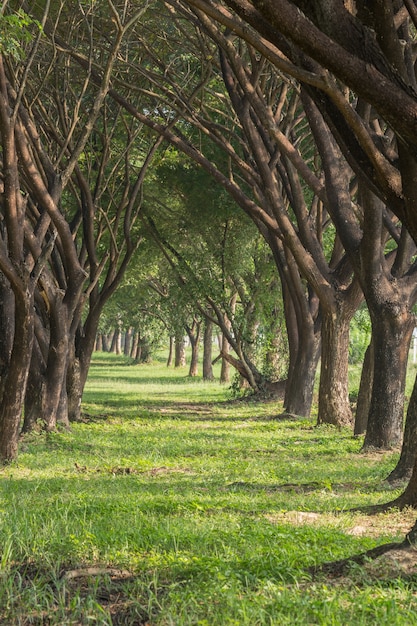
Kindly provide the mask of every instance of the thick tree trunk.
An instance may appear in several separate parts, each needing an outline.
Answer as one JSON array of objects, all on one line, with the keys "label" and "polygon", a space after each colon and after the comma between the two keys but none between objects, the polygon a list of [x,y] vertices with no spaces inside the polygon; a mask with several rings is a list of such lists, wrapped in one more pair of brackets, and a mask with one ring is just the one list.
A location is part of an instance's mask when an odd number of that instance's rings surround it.
[{"label": "thick tree trunk", "polygon": [[175,338],[175,368],[181,367],[185,367],[186,363],[185,345],[183,335],[178,333]]},{"label": "thick tree trunk", "polygon": [[14,299],[13,292],[6,278],[0,272],[0,399],[2,396],[10,361],[13,346],[14,328],[15,322]]},{"label": "thick tree trunk", "polygon": [[102,336],[102,348],[103,352],[108,352],[110,351],[110,347],[111,341],[109,341],[109,336],[105,333],[103,333]]},{"label": "thick tree trunk", "polygon": [[321,335],[322,339],[318,418],[318,424],[331,424],[339,427],[351,425],[353,420],[349,399],[348,383],[349,328],[351,315],[347,312],[332,310],[327,312],[323,310],[322,315],[322,326]]},{"label": "thick tree trunk", "polygon": [[320,352],[320,335],[315,332],[312,325],[307,324],[303,327],[299,338],[296,356],[289,373],[291,374],[286,386],[284,403],[285,411],[291,414],[307,417],[311,416],[310,415],[313,397],[315,379]]},{"label": "thick tree trunk", "polygon": [[210,381],[214,380],[214,377],[212,363],[212,350],[213,328],[213,321],[206,319],[205,324],[204,330],[203,347],[203,379]]},{"label": "thick tree trunk", "polygon": [[94,350],[98,352],[104,351],[103,350],[103,335],[102,333],[98,333],[96,338]]},{"label": "thick tree trunk", "polygon": [[387,507],[396,508],[401,510],[407,507],[417,508],[417,462],[415,462],[412,471],[411,477],[403,493],[395,499],[386,505]]},{"label": "thick tree trunk", "polygon": [[190,377],[194,377],[198,376],[198,364],[199,350],[199,346],[198,342],[193,342],[191,345],[191,356],[188,376]]},{"label": "thick tree trunk", "polygon": [[138,347],[137,358],[136,360],[140,363],[147,363],[151,361],[151,347],[148,340],[146,336],[142,336],[144,337],[139,338]]},{"label": "thick tree trunk", "polygon": [[[50,303],[50,338],[47,362],[45,374],[45,382],[43,387],[42,418],[45,424],[46,430],[52,430],[56,427],[58,408],[62,400],[62,394],[66,387],[66,376],[68,364],[69,344],[69,330],[68,313],[61,296],[56,296],[55,301]],[[63,419],[61,412],[61,419]]]},{"label": "thick tree trunk", "polygon": [[119,328],[117,327],[114,332],[112,339],[110,350],[113,353],[119,355],[121,354],[121,332]]},{"label": "thick tree trunk", "polygon": [[62,430],[62,428],[70,430],[69,409],[69,401],[67,387],[67,381],[66,383],[67,376],[65,377],[64,383],[61,388],[61,392],[58,405],[56,412],[56,423]]},{"label": "thick tree trunk", "polygon": [[125,335],[124,348],[123,348],[125,357],[126,356],[130,356],[131,350],[132,341],[133,333],[133,328],[129,327],[126,332]]},{"label": "thick tree trunk", "polygon": [[371,310],[372,328],[372,339],[374,347],[374,369],[375,373],[373,381],[372,395],[369,412],[367,429],[363,449],[390,449],[401,444],[403,430],[405,381],[409,347],[415,320],[413,315],[403,308],[399,313],[397,306],[392,314],[385,308],[384,314],[376,315]]},{"label": "thick tree trunk", "polygon": [[7,373],[5,377],[5,383],[0,405],[0,460],[4,463],[12,462],[17,456],[19,433],[27,384],[34,336],[34,309],[33,294],[27,290],[23,293],[15,292],[15,329],[12,352]]},{"label": "thick tree trunk", "polygon": [[355,418],[354,435],[357,436],[364,434],[366,431],[371,400],[373,381],[373,369],[374,365],[373,346],[371,341],[365,353],[364,362],[362,368],[360,384],[357,401]]},{"label": "thick tree trunk", "polygon": [[134,332],[129,356],[133,359],[136,360],[136,355],[138,347],[139,341],[139,334],[138,332]]},{"label": "thick tree trunk", "polygon": [[405,481],[411,479],[413,468],[415,464],[417,456],[417,377],[416,379],[413,388],[407,411],[402,448],[400,457],[396,466],[387,478],[389,482]]},{"label": "thick tree trunk", "polygon": [[25,397],[24,406],[24,419],[21,431],[23,433],[27,433],[39,427],[42,417],[42,402],[44,394],[44,383],[45,363],[37,342],[35,342],[32,351],[31,360]]}]

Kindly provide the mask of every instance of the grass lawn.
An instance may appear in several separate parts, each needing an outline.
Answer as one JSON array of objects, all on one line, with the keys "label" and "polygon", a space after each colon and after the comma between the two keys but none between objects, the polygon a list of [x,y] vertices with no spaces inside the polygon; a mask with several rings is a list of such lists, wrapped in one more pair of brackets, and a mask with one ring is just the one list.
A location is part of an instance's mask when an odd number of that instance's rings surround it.
[{"label": "grass lawn", "polygon": [[186,378],[186,370],[167,369],[163,362],[131,367],[122,357],[95,355],[83,404],[85,420],[67,432],[30,434],[22,442],[18,462],[0,470],[0,624],[119,625],[177,626],[332,625],[417,625],[417,570],[412,562],[386,559],[351,568],[344,577],[308,573],[311,566],[357,554],[385,542],[401,540],[414,521],[415,512],[394,512],[371,516],[348,511],[352,508],[390,500],[397,494],[382,481],[394,465],[399,453],[360,454],[362,440],[330,427],[315,427],[315,419],[282,419],[280,402],[233,401],[226,387]]}]

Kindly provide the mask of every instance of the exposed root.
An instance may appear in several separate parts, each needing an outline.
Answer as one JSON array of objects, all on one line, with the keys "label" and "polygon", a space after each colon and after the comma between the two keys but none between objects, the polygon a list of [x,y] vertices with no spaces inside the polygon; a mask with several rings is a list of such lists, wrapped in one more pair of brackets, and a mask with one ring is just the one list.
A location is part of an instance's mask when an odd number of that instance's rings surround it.
[{"label": "exposed root", "polygon": [[365,552],[348,558],[321,564],[313,567],[308,570],[314,577],[319,574],[323,574],[335,577],[340,577],[345,575],[353,565],[363,565],[368,562],[376,559],[381,556],[391,552],[405,552],[411,550],[414,552],[416,551],[415,534],[415,529],[413,528],[402,542],[394,542],[383,544]]},{"label": "exposed root", "polygon": [[133,578],[133,575],[130,571],[116,568],[102,567],[85,567],[66,571],[62,574],[61,578],[65,580],[71,580],[82,577],[103,576],[107,575],[115,578],[122,579]]}]

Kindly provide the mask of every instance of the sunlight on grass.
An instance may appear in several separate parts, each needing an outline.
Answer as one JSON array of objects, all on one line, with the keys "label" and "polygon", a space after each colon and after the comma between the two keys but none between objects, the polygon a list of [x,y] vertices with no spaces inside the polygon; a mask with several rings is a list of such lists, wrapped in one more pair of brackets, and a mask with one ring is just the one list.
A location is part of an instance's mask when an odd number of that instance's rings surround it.
[{"label": "sunlight on grass", "polygon": [[[188,379],[184,370],[167,369],[163,363],[135,366],[108,354],[95,356],[84,400],[84,422],[73,425],[71,432],[31,434],[23,439],[18,463],[1,470],[0,513],[0,624],[132,624],[173,625],[342,624],[417,624],[416,584],[414,579],[371,580],[364,577],[339,586],[320,579],[312,581],[306,568],[327,561],[346,557],[387,541],[398,540],[413,522],[413,513],[394,512],[368,520],[363,514],[349,512],[349,508],[390,500],[394,494],[383,482],[398,454],[361,455],[361,440],[353,438],[350,431],[315,425],[313,420],[282,418],[280,402],[232,401],[227,386]],[[103,568],[103,575],[68,579],[65,572],[95,566]],[[120,578],[107,572],[107,568],[121,568],[131,574]]]}]

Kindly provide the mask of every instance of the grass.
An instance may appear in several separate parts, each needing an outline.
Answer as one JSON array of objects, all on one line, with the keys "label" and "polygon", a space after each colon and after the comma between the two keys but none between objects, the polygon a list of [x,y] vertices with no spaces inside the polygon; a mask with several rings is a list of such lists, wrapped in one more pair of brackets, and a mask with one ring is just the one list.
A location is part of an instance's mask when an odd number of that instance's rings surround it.
[{"label": "grass", "polygon": [[413,522],[413,512],[381,514],[371,518],[348,509],[388,500],[396,494],[383,481],[398,458],[398,453],[360,454],[361,440],[330,427],[315,427],[314,419],[283,419],[279,402],[232,401],[226,387],[186,378],[184,370],[167,369],[163,362],[131,367],[124,358],[96,354],[84,400],[85,423],[75,424],[70,432],[40,433],[24,437],[18,462],[0,472],[0,624],[50,624],[250,626],[264,625],[417,624],[417,580],[410,565],[405,575],[399,564],[371,568],[355,566],[342,580],[323,575],[312,578],[308,568],[326,561],[344,558],[385,542],[401,539]]}]

